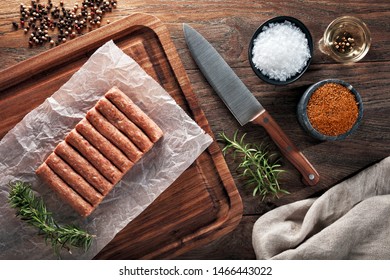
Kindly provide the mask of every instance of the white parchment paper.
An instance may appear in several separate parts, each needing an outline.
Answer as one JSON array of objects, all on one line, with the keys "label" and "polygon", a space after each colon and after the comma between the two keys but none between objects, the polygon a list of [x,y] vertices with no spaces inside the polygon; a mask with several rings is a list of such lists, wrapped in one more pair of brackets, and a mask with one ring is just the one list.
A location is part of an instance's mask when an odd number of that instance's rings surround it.
[{"label": "white parchment paper", "polygon": [[[202,130],[176,103],[164,89],[155,81],[131,58],[110,41],[99,48],[71,79],[41,105],[32,111],[1,140],[0,147],[0,259],[56,259],[51,246],[46,244],[42,236],[38,236],[36,229],[28,225],[15,216],[15,210],[8,205],[9,188],[8,183],[15,180],[20,180],[31,183],[35,192],[44,199],[49,209],[60,224],[75,224],[97,236],[87,254],[80,250],[73,250],[71,255],[65,250],[60,256],[65,259],[91,259],[125,226],[138,215],[185,170],[190,166],[212,141],[211,137]],[[35,174],[35,170],[46,158],[73,127],[84,117],[86,112],[114,85],[119,87],[126,94],[160,126],[165,136],[134,166],[106,197],[96,210],[87,218],[82,218],[56,196]]]}]

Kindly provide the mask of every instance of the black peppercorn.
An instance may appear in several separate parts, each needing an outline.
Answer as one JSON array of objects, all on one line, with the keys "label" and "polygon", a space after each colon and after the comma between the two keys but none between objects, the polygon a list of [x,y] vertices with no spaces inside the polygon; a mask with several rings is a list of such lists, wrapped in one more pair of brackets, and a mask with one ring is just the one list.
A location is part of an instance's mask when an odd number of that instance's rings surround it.
[{"label": "black peppercorn", "polygon": [[17,22],[12,22],[12,25],[15,30],[18,30],[19,26]]},{"label": "black peppercorn", "polygon": [[[53,5],[52,0],[47,0],[46,4],[40,3],[40,0],[31,0],[31,5],[27,7],[23,4],[19,5],[20,17],[20,24],[16,22],[12,23],[13,28],[16,29],[21,26],[26,34],[31,30],[31,36],[28,42],[30,47],[42,45],[50,41],[50,45],[59,44],[68,40],[66,38],[74,39],[79,34],[81,35],[85,27],[89,31],[95,27],[99,27],[103,21],[103,17],[106,12],[111,12],[112,8],[116,8],[117,0],[82,0],[82,4],[75,3],[72,9],[66,9],[64,2],[59,0],[59,5]],[[49,34],[57,31],[58,40],[54,41]]]}]

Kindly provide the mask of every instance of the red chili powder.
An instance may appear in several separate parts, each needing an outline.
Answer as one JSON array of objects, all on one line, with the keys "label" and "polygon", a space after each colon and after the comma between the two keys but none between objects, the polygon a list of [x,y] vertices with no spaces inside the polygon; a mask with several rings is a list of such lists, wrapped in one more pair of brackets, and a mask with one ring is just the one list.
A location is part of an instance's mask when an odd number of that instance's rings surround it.
[{"label": "red chili powder", "polygon": [[333,83],[326,83],[315,91],[309,99],[307,107],[307,114],[310,122],[317,131],[325,135],[332,136],[336,136],[345,133],[353,127],[358,117],[358,104],[354,96],[348,88],[339,84]]}]

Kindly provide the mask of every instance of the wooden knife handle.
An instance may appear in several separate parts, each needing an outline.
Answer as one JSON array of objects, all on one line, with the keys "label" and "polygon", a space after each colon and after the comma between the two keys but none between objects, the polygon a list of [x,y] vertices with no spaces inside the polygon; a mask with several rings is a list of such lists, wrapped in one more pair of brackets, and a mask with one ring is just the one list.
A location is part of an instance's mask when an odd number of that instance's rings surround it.
[{"label": "wooden knife handle", "polygon": [[266,130],[272,139],[279,148],[282,153],[294,166],[303,176],[303,182],[307,185],[315,186],[319,181],[319,175],[318,173],[307,159],[290,140],[280,127],[267,111],[264,111],[257,117],[252,121],[252,123],[263,126]]}]

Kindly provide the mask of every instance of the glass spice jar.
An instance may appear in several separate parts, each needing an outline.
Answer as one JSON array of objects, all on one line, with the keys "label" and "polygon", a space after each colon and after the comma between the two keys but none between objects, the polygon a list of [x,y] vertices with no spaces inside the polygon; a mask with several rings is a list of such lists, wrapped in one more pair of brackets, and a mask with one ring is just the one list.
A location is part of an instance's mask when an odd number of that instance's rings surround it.
[{"label": "glass spice jar", "polygon": [[358,18],[351,16],[342,16],[331,22],[326,29],[322,38],[319,43],[319,47],[322,52],[328,55],[336,61],[343,63],[347,63],[356,62],[362,59],[367,53],[371,45],[371,34],[366,24]]}]

